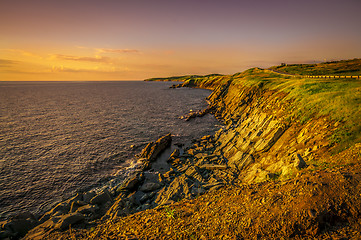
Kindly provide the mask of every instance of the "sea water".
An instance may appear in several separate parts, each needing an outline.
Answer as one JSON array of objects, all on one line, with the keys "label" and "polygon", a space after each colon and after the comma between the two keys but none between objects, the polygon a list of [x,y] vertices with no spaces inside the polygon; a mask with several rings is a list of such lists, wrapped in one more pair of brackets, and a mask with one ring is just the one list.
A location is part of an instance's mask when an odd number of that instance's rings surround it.
[{"label": "sea water", "polygon": [[133,157],[149,142],[168,133],[172,133],[174,143],[190,144],[191,139],[214,133],[219,123],[211,114],[187,122],[178,118],[192,110],[200,110],[208,107],[205,98],[212,92],[208,90],[187,88],[169,89],[173,82],[118,81],[120,82],[0,82],[0,217],[4,218],[12,214],[28,211],[35,213],[41,213],[54,203],[72,196],[75,192],[97,184],[126,166]]}]

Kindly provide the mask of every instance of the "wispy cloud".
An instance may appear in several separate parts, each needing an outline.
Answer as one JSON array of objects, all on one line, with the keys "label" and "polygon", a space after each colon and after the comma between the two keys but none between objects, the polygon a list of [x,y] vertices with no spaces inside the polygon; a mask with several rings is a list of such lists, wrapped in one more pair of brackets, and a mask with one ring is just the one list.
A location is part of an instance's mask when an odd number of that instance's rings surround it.
[{"label": "wispy cloud", "polygon": [[42,57],[38,55],[31,52],[20,49],[0,49],[0,51],[5,51],[9,52],[18,53],[24,56],[30,57],[34,57],[40,59],[42,59]]},{"label": "wispy cloud", "polygon": [[140,51],[135,49],[117,49],[101,48],[97,48],[96,50],[100,53],[115,53],[119,54],[128,53],[140,53]]},{"label": "wispy cloud", "polygon": [[19,63],[19,61],[10,60],[6,59],[0,59],[0,67],[7,67],[11,65],[13,65]]},{"label": "wispy cloud", "polygon": [[92,62],[103,63],[107,63],[111,62],[109,57],[105,57],[101,56],[89,57],[75,56],[69,55],[56,54],[52,55],[52,57],[57,59],[64,60],[79,61]]},{"label": "wispy cloud", "polygon": [[71,68],[60,65],[61,66],[52,66],[51,72],[57,72],[76,73],[120,73],[128,71],[125,69],[121,70],[112,68],[113,69],[103,69],[97,68],[97,67],[92,69],[76,68]]}]

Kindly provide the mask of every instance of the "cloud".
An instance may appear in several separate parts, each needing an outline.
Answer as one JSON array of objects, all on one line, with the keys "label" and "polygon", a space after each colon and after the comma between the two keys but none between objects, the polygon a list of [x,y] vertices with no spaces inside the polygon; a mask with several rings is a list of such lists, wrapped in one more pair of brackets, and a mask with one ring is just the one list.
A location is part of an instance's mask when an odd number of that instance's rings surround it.
[{"label": "cloud", "polygon": [[18,63],[20,62],[12,60],[4,59],[0,59],[0,67],[8,67],[9,65],[13,65]]},{"label": "cloud", "polygon": [[140,53],[140,51],[135,49],[116,49],[100,48],[95,49],[100,53],[116,53],[120,54],[127,53]]},{"label": "cloud", "polygon": [[91,69],[85,69],[79,68],[81,69],[71,68],[65,67],[61,65],[59,66],[54,66],[56,65],[52,66],[51,72],[56,72],[75,73],[122,73],[127,71],[127,69],[120,70],[112,68],[112,69],[107,70],[103,69],[99,69],[98,67]]},{"label": "cloud", "polygon": [[110,58],[106,57],[99,56],[91,57],[82,57],[69,55],[55,54],[51,57],[62,60],[80,61],[91,62],[104,63],[108,63],[110,62]]},{"label": "cloud", "polygon": [[6,51],[10,52],[19,53],[24,56],[30,57],[34,57],[40,59],[42,59],[42,57],[38,55],[31,52],[26,51],[19,49],[0,49],[2,51]]}]

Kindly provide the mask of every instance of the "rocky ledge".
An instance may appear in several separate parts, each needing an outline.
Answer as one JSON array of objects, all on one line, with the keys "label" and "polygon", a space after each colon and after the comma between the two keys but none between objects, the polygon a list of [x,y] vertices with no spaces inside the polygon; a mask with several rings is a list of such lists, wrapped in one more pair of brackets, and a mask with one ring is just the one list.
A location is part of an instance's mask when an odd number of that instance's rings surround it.
[{"label": "rocky ledge", "polygon": [[166,157],[167,168],[156,169],[161,160],[160,155],[171,146],[171,134],[167,134],[156,141],[148,144],[137,157],[141,163],[133,175],[121,184],[111,189],[106,188],[98,192],[92,190],[88,192],[79,193],[75,196],[58,204],[38,219],[29,213],[9,220],[3,224],[2,236],[15,238],[24,236],[27,232],[26,239],[41,239],[55,231],[61,231],[73,227],[88,228],[94,226],[99,219],[103,220],[114,219],[141,211],[175,203],[183,199],[191,199],[207,192],[216,190],[227,184],[232,183],[237,177],[236,172],[226,164],[226,159],[220,154],[214,154],[216,140],[214,136],[206,136],[194,141],[192,146],[182,150],[182,155],[178,147]]},{"label": "rocky ledge", "polygon": [[[273,84],[279,84],[290,81],[293,89],[299,85],[301,80],[284,79],[278,76],[272,81],[273,74],[261,69],[252,69],[247,72],[228,76],[218,76],[192,79],[183,83],[181,87],[200,87],[214,90],[209,98],[211,112],[225,124],[215,135],[203,137],[193,141],[193,145],[184,149],[171,144],[171,134],[165,135],[155,142],[149,143],[138,156],[139,166],[125,182],[110,188],[80,193],[72,198],[59,204],[39,219],[34,218],[31,214],[25,214],[2,224],[2,236],[21,236],[29,229],[36,225],[25,237],[26,239],[57,238],[68,239],[73,237],[73,232],[79,233],[79,237],[93,239],[102,236],[111,239],[124,235],[124,239],[146,239],[150,236],[173,239],[187,239],[196,237],[200,239],[271,239],[308,238],[331,239],[337,237],[360,236],[360,227],[361,206],[360,202],[361,188],[360,146],[352,148],[333,156],[329,152],[336,147],[330,136],[340,128],[343,123],[321,113],[303,119],[296,110],[297,101],[292,100],[287,92],[273,88]],[[302,80],[301,90],[310,84],[307,80]],[[176,218],[173,211],[179,212]]]}]

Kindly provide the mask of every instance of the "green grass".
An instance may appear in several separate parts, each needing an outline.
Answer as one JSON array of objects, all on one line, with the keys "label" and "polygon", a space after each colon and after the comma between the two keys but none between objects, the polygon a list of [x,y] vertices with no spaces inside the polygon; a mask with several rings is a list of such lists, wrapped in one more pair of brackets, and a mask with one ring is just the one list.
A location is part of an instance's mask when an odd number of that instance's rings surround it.
[{"label": "green grass", "polygon": [[291,64],[275,66],[270,68],[274,70],[286,73],[302,75],[357,75],[361,75],[361,59],[354,59],[350,60],[345,60],[339,61],[327,62],[316,64]]},{"label": "green grass", "polygon": [[257,68],[253,68],[242,73],[238,73],[230,77],[235,85],[243,85],[252,87],[261,87],[265,89],[281,91],[289,94],[282,101],[292,102],[288,110],[289,114],[287,122],[291,123],[297,120],[300,124],[304,124],[314,118],[318,118],[325,115],[335,122],[341,122],[339,127],[330,137],[331,144],[337,144],[336,152],[340,151],[361,140],[361,81],[354,79],[313,79],[290,76],[286,76],[269,71]]},{"label": "green grass", "polygon": [[166,217],[169,218],[175,219],[174,214],[175,216],[175,210],[174,209],[172,210],[168,207],[166,207],[165,210]]},{"label": "green grass", "polygon": [[[291,124],[296,121],[302,124],[306,123],[312,119],[326,116],[335,122],[340,122],[338,129],[330,135],[329,139],[332,144],[338,144],[338,150],[344,149],[357,142],[361,142],[361,80],[353,79],[324,79],[304,78],[301,76],[287,76],[270,71],[257,68],[253,68],[242,72],[231,75],[226,75],[186,76],[182,78],[187,78],[184,83],[188,86],[194,86],[213,89],[223,86],[230,82],[235,85],[254,87],[271,90],[281,91],[287,93],[287,97],[282,100],[289,107],[288,111],[289,115],[286,120]],[[361,59],[355,59],[336,62],[317,64],[300,64],[289,66],[278,66],[270,68],[300,74],[319,74],[323,73],[332,75],[337,72],[346,74],[355,73],[361,76]]]}]

